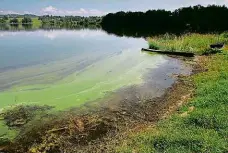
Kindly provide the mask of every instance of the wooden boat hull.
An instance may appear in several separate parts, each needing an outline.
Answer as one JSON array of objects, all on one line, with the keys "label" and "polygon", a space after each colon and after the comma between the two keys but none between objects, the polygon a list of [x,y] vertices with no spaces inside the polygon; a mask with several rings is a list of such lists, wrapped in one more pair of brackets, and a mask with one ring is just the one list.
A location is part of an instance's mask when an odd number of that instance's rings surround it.
[{"label": "wooden boat hull", "polygon": [[189,57],[193,57],[196,55],[194,53],[182,52],[175,52],[177,51],[174,52],[170,51],[156,50],[152,49],[148,49],[142,48],[142,51],[146,51],[151,52],[162,54],[171,55],[182,56]]}]

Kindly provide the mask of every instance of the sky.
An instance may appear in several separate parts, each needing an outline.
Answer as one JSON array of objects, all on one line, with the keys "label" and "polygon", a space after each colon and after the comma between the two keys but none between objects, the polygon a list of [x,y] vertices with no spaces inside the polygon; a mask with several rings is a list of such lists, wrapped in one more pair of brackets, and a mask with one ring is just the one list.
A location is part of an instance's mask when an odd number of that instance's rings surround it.
[{"label": "sky", "polygon": [[173,10],[177,8],[193,5],[197,5],[199,4],[204,6],[210,4],[224,5],[228,6],[228,0],[0,0],[0,14],[26,14],[47,15],[45,14],[54,15],[68,15],[91,16],[101,16],[111,12],[124,11],[145,11],[151,9],[162,9]]}]

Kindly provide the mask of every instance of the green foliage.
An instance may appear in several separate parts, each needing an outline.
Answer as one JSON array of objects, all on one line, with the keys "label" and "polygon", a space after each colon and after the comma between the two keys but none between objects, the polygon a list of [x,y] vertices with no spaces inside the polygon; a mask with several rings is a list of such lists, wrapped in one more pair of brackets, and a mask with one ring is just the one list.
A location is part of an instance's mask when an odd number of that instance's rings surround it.
[{"label": "green foliage", "polygon": [[6,24],[6,23],[8,19],[8,17],[6,16],[2,16],[4,17],[0,17],[0,24]]},{"label": "green foliage", "polygon": [[4,15],[6,16],[3,16],[3,18],[5,21],[8,20],[8,16]]},{"label": "green foliage", "polygon": [[119,35],[123,35],[130,36],[132,35],[138,37],[146,37],[154,35],[163,34],[168,32],[170,33],[174,33],[178,34],[188,32],[198,32],[202,33],[215,32],[227,30],[228,24],[227,17],[228,19],[228,9],[225,5],[221,6],[215,5],[210,5],[206,6],[196,5],[197,6],[182,7],[173,11],[161,9],[153,10],[149,10],[145,12],[133,12],[129,11],[123,12],[123,11],[115,13],[110,13],[103,17],[101,24],[103,29],[104,29],[109,33],[113,33]]},{"label": "green foliage", "polygon": [[90,17],[70,16],[64,16],[66,17],[58,16],[52,16],[46,15],[48,16],[42,16],[38,17],[30,15],[26,15],[18,16],[20,15],[16,16],[10,16],[10,18],[9,18],[6,16],[2,16],[0,19],[0,24],[4,23],[5,24],[7,23],[11,25],[22,25],[25,29],[29,27],[26,26],[32,25],[31,29],[44,28],[58,28],[56,29],[63,28],[99,28],[102,17]]},{"label": "green foliage", "polygon": [[100,27],[101,17],[89,17],[71,16],[67,16],[63,17],[59,16],[52,16],[46,15],[48,16],[43,16],[39,17],[39,20],[42,21],[42,25],[44,26],[61,27],[71,28],[84,27]]},{"label": "green foliage", "polygon": [[28,17],[24,17],[22,20],[22,24],[32,24],[32,19]]},{"label": "green foliage", "polygon": [[14,19],[10,19],[9,23],[13,25],[18,25],[19,24],[19,20],[16,18],[12,18]]},{"label": "green foliage", "polygon": [[159,46],[155,43],[154,42],[150,42],[149,47],[151,49],[159,50]]},{"label": "green foliage", "polygon": [[175,51],[192,52],[200,54],[207,54],[219,52],[221,51],[219,50],[210,49],[210,45],[216,43],[223,42],[227,43],[228,42],[228,38],[225,33],[220,35],[216,34],[198,34],[194,33],[196,34],[187,34],[179,36],[172,35],[168,34],[157,36],[152,37],[148,38],[148,40],[150,48],[152,48],[155,46],[160,49],[163,50],[171,51]]},{"label": "green foliage", "polygon": [[6,22],[7,21],[2,18],[0,18],[0,24],[5,24]]}]

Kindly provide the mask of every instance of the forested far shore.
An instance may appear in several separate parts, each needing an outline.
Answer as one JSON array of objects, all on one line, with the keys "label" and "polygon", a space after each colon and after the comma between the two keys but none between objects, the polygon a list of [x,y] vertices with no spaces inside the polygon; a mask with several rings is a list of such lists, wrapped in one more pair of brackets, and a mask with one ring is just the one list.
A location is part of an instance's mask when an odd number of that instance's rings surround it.
[{"label": "forested far shore", "polygon": [[13,14],[9,15],[0,15],[0,25],[9,25],[16,26],[21,25],[26,26],[31,25],[33,26],[29,28],[51,28],[55,29],[64,28],[82,28],[80,27],[88,28],[86,27],[98,28],[102,27],[102,29],[110,33],[120,36],[147,37],[153,35],[168,33],[180,34],[188,32],[210,33],[215,32],[222,32],[228,30],[228,20],[224,20],[228,18],[228,8],[225,6],[212,5],[206,6],[196,5],[198,6],[193,6],[180,8],[173,11],[163,10],[149,10],[145,12],[124,12],[110,13],[106,15],[101,17],[95,16],[86,17],[76,16],[56,16],[48,15],[40,16],[25,14],[27,15],[17,15]]},{"label": "forested far shore", "polygon": [[161,10],[149,10],[146,12],[120,12],[107,14],[103,19],[101,24],[103,29],[110,33],[114,33],[118,35],[137,36],[150,36],[155,34],[172,33],[195,32],[201,32],[203,33],[224,31],[228,30],[228,20],[226,20],[228,17],[228,8],[225,6],[210,5],[206,7],[199,5],[195,6],[191,6],[177,9],[173,11]]},{"label": "forested far shore", "polygon": [[0,24],[3,25],[10,25],[15,26],[24,25],[26,26],[31,25],[37,28],[50,27],[56,28],[65,27],[77,28],[80,27],[99,27],[102,19],[102,17],[97,17],[93,16],[89,17],[71,16],[53,16],[49,15],[41,16],[30,16],[26,15],[22,16],[23,15],[18,16],[14,15],[4,15],[0,16]]},{"label": "forested far shore", "polygon": [[102,19],[102,17],[97,17],[93,16],[89,17],[71,16],[63,16],[65,17],[57,16],[52,16],[46,15],[48,16],[43,16],[39,17],[39,20],[42,21],[42,24],[47,25],[66,25],[64,26],[71,25],[80,26],[85,25],[83,26],[96,25],[100,25],[100,23]]}]

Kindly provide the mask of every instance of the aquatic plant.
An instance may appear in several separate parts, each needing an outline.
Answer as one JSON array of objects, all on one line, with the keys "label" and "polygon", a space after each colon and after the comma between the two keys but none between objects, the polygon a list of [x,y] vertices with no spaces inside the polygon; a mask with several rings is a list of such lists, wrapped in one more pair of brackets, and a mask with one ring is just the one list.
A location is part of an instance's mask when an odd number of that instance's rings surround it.
[{"label": "aquatic plant", "polygon": [[5,122],[7,126],[12,127],[20,127],[24,125],[33,119],[37,115],[53,108],[53,107],[45,105],[44,106],[32,105],[16,105],[18,106],[14,106],[11,108],[5,109],[1,112],[0,116],[2,117]]}]

